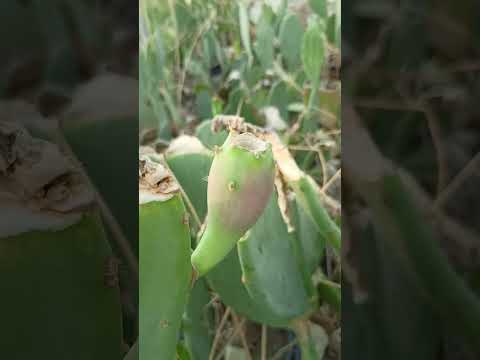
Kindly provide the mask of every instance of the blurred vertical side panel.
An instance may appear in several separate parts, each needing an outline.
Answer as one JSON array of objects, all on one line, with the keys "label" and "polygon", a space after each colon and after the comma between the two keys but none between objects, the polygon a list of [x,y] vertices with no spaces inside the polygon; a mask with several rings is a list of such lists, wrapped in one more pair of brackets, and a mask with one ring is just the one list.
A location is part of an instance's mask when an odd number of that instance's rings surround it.
[{"label": "blurred vertical side panel", "polygon": [[416,1],[353,0],[342,4],[342,78],[343,208],[344,246],[342,266],[344,270],[342,317],[343,338],[342,351],[344,359],[478,359],[480,355],[480,273],[479,172],[480,128],[478,103],[480,84],[480,4],[475,1],[426,0]]},{"label": "blurred vertical side panel", "polygon": [[120,360],[127,353],[137,337],[138,259],[137,170],[138,136],[138,3],[129,1],[83,0],[39,0],[19,1],[7,0],[0,3],[0,177],[0,338],[1,358],[21,360],[33,359]]}]

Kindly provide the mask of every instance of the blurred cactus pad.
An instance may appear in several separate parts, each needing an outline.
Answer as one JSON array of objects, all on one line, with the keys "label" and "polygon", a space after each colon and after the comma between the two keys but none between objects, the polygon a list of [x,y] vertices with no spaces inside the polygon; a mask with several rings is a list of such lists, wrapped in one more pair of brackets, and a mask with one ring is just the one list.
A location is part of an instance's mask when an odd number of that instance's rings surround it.
[{"label": "blurred cactus pad", "polygon": [[18,121],[1,121],[0,126],[0,180],[3,185],[1,195],[0,247],[1,305],[6,311],[3,318],[2,337],[2,351],[7,358],[26,359],[34,358],[109,359],[120,359],[122,352],[122,321],[118,274],[110,264],[115,259],[105,233],[98,209],[95,205],[93,192],[76,162],[60,149],[57,144],[34,136]]},{"label": "blurred cactus pad", "polygon": [[[214,359],[316,359],[340,359],[341,264],[340,259],[341,236],[340,107],[340,1],[323,0],[297,1],[164,1],[140,0],[139,84],[141,153],[162,158],[163,165],[178,188],[173,198],[188,216],[191,282],[181,324],[176,328],[177,358],[197,360]],[[170,227],[183,225],[165,215],[157,215],[157,223],[169,223],[155,236],[165,244],[175,241],[166,253],[150,251],[148,260],[161,262],[165,256],[172,262],[179,243],[184,243],[184,233],[174,241]],[[165,274],[150,286],[157,296],[172,296],[185,279],[170,286]],[[168,313],[158,305],[151,309],[144,321],[154,323],[158,316],[177,319],[179,307],[171,308]],[[164,353],[157,347],[156,357],[171,357],[171,352]],[[177,293],[179,305],[183,302],[183,293]],[[140,340],[140,359],[144,359]]]}]

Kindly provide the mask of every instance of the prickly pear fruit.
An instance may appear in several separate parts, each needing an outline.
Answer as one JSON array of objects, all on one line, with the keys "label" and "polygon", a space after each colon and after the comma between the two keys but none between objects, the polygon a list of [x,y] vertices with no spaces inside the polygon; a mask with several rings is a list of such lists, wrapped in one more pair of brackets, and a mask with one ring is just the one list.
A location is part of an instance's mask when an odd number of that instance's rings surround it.
[{"label": "prickly pear fruit", "polygon": [[270,145],[249,133],[239,134],[232,131],[221,148],[217,150],[208,177],[208,195],[207,200],[208,212],[205,231],[197,247],[192,255],[191,259],[198,276],[202,276],[225,258],[239,240],[256,222],[265,209],[273,189],[275,170],[275,166]]},{"label": "prickly pear fruit", "polygon": [[154,154],[141,154],[140,158],[139,179],[139,237],[140,259],[140,290],[139,294],[140,312],[140,333],[139,348],[141,360],[162,359],[175,359],[178,334],[184,309],[187,301],[188,292],[191,282],[192,270],[190,262],[191,246],[187,213],[180,194],[179,187],[164,165],[163,159]]}]

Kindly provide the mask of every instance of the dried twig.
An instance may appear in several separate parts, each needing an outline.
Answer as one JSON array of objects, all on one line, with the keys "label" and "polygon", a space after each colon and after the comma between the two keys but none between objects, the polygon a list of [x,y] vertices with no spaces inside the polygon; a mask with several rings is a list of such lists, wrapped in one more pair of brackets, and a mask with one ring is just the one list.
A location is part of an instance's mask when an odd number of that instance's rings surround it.
[{"label": "dried twig", "polygon": [[232,312],[230,307],[228,307],[225,312],[222,318],[218,327],[217,326],[216,332],[209,356],[209,360],[214,360],[215,358],[215,353],[219,343],[222,336],[223,330],[231,313]]}]

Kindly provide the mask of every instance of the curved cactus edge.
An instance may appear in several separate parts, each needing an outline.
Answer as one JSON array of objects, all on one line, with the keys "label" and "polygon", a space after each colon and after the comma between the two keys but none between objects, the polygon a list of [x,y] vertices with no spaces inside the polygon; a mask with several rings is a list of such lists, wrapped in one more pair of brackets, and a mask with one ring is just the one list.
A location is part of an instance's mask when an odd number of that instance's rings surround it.
[{"label": "curved cactus edge", "polygon": [[163,164],[172,177],[174,181],[178,184],[179,190],[186,205],[190,213],[193,217],[195,221],[195,223],[199,230],[202,229],[202,222],[192,202],[176,177],[165,158],[163,158],[162,164]]},{"label": "curved cactus edge", "polygon": [[263,135],[267,141],[271,143],[275,161],[283,179],[294,191],[300,204],[309,215],[329,244],[334,248],[339,256],[341,247],[341,232],[339,227],[330,217],[320,199],[320,190],[312,178],[300,169],[293,158],[288,149],[277,134],[273,132],[268,132]]},{"label": "curved cactus edge", "polygon": [[[374,226],[388,239],[390,247],[394,249],[424,294],[434,301],[437,314],[464,336],[473,350],[480,354],[480,344],[477,337],[480,332],[480,301],[466,283],[456,272],[434,238],[432,227],[415,204],[414,200],[394,166],[385,159],[364,127],[353,107],[347,105],[344,112],[348,120],[348,134],[355,134],[348,143],[350,147],[349,151],[358,155],[355,159],[346,158],[345,166],[349,182],[372,210],[374,217]],[[363,167],[364,163],[370,163],[369,167]]]},{"label": "curved cactus edge", "polygon": [[401,180],[396,174],[388,174],[381,179],[380,188],[381,197],[372,203],[372,208],[378,217],[386,217],[386,221],[376,223],[384,227],[383,231],[391,232],[390,225],[394,226],[399,235],[401,244],[406,251],[410,266],[413,270],[422,287],[435,302],[443,317],[456,326],[469,342],[472,348],[480,354],[480,344],[477,337],[480,332],[480,301],[468,287],[465,282],[455,271],[449,263],[448,259],[434,239],[432,228],[423,218],[413,202]]},{"label": "curved cactus edge", "polygon": [[331,218],[322,204],[320,200],[319,192],[315,183],[309,176],[302,176],[299,180],[290,182],[290,185],[294,191],[300,204],[306,211],[312,219],[318,228],[319,231],[328,243],[334,248],[338,256],[341,251],[341,232],[339,227]]}]

